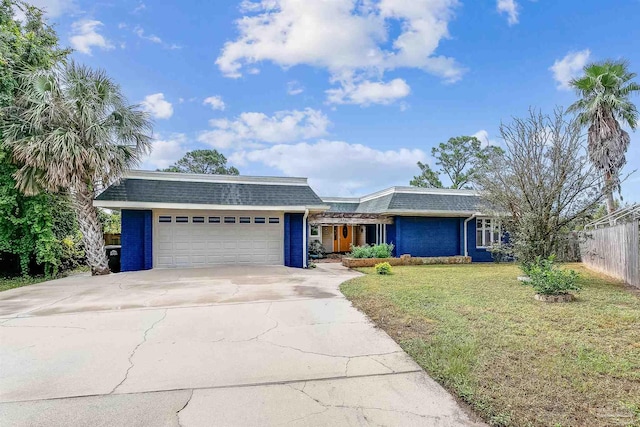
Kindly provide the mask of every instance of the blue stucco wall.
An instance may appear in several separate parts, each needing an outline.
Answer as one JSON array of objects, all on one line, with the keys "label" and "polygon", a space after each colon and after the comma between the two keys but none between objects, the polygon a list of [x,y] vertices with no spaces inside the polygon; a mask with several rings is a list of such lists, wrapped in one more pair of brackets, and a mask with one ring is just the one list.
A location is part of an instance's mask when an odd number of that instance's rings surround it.
[{"label": "blue stucco wall", "polygon": [[395,223],[393,224],[387,224],[386,227],[386,242],[394,245],[393,255],[396,256],[397,237],[396,236],[396,227]]},{"label": "blue stucco wall", "polygon": [[302,268],[305,255],[303,255],[303,214],[295,213],[285,213],[284,218],[284,262],[285,266]]},{"label": "blue stucco wall", "polygon": [[491,252],[486,249],[482,248],[476,248],[476,225],[477,223],[475,219],[468,222],[467,230],[468,246],[468,254],[472,259],[473,262],[489,262],[494,261]]},{"label": "blue stucco wall", "polygon": [[462,244],[460,240],[460,218],[413,217],[401,217],[397,216],[395,222],[396,255],[409,254],[416,257],[451,256],[460,255],[462,252]]},{"label": "blue stucco wall", "polygon": [[122,210],[121,215],[121,271],[134,271],[150,269],[153,267],[152,250],[152,211],[148,210]]},{"label": "blue stucco wall", "polygon": [[[387,226],[387,242],[393,242],[396,246],[394,255],[399,256],[403,254],[409,254],[413,256],[447,256],[464,255],[464,218],[407,217],[396,216],[394,220],[394,226]],[[467,233],[468,237],[468,253],[473,262],[493,262],[491,252],[482,248],[476,248],[476,221],[471,219],[468,223]]]}]

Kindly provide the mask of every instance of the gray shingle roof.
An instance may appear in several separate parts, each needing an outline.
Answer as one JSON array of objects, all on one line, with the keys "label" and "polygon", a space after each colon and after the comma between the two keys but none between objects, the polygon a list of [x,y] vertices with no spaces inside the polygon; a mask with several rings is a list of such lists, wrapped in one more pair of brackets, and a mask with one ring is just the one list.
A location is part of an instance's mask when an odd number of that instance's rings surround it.
[{"label": "gray shingle roof", "polygon": [[392,198],[387,209],[394,210],[418,210],[441,211],[479,211],[481,201],[479,196],[460,195],[452,194],[423,194],[401,193],[395,193]]},{"label": "gray shingle roof", "polygon": [[395,211],[406,211],[427,212],[447,211],[468,213],[482,210],[482,201],[480,197],[472,193],[453,191],[449,193],[445,190],[423,190],[411,188],[396,187],[382,192],[378,195],[374,194],[365,197],[358,203],[351,201],[332,200],[328,198],[326,203],[332,207],[328,212],[344,213],[348,212],[355,213],[391,213]]},{"label": "gray shingle roof", "polygon": [[99,201],[113,201],[188,204],[201,204],[243,206],[312,206],[325,205],[322,201],[310,187],[305,185],[260,184],[227,182],[209,182],[141,179],[127,178],[109,187],[95,199]]},{"label": "gray shingle roof", "polygon": [[351,202],[324,202],[331,207],[327,212],[350,213],[356,212],[359,206],[358,202],[353,203]]}]

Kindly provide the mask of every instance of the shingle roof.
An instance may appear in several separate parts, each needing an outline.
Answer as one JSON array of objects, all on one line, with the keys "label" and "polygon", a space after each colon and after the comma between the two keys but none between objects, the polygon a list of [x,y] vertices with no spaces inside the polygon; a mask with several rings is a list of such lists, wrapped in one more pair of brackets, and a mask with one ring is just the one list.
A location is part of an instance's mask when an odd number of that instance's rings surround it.
[{"label": "shingle roof", "polygon": [[400,211],[431,212],[458,212],[463,213],[476,212],[482,209],[482,200],[478,195],[470,191],[457,190],[421,189],[406,187],[395,187],[363,197],[359,202],[351,200],[347,201],[336,200],[329,198],[325,199],[325,203],[331,206],[330,212],[374,213],[372,214],[391,213]]},{"label": "shingle roof", "polygon": [[176,180],[161,180],[126,178],[106,189],[95,199],[99,201],[111,201],[161,203],[226,205],[233,206],[316,206],[325,204],[308,185],[265,184],[229,182],[211,182]]},{"label": "shingle roof", "polygon": [[481,201],[479,196],[462,195],[452,194],[423,194],[401,193],[395,193],[392,198],[387,209],[394,210],[410,210],[451,211],[478,211],[480,207]]}]

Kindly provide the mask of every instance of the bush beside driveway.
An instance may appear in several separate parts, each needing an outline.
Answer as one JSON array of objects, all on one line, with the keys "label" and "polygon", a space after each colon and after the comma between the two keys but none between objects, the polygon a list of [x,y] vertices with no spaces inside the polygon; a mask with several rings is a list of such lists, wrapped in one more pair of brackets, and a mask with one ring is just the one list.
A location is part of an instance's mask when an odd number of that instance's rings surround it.
[{"label": "bush beside driveway", "polygon": [[342,293],[390,335],[434,378],[471,406],[493,426],[589,426],[638,425],[640,421],[640,299],[620,283],[588,271],[579,264],[570,265],[581,274],[580,282],[585,286],[575,302],[566,304],[548,304],[534,300],[532,288],[520,285],[516,278],[520,273],[515,265],[505,264],[395,267],[393,276],[374,275],[373,269],[362,269],[368,275],[353,279],[341,286]]}]

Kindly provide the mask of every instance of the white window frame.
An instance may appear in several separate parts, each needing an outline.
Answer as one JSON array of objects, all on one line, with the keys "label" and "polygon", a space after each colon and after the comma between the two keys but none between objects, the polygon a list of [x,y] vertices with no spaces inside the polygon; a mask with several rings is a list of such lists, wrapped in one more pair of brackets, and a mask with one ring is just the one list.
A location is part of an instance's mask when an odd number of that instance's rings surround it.
[{"label": "white window frame", "polygon": [[[491,248],[495,244],[500,243],[502,234],[502,229],[501,222],[498,218],[484,217],[476,217],[476,248]],[[486,241],[486,231],[490,231],[490,237],[489,242]],[[481,231],[480,235],[481,237],[480,241],[478,241],[478,231]],[[479,229],[478,222],[482,222],[482,226]],[[494,233],[497,229],[498,234],[497,235],[497,240]]]},{"label": "white window frame", "polygon": [[[309,229],[310,229],[309,234],[311,237],[315,237],[317,238],[321,236],[321,226],[317,225],[310,225]],[[314,226],[315,228],[315,235],[314,232]]]}]

